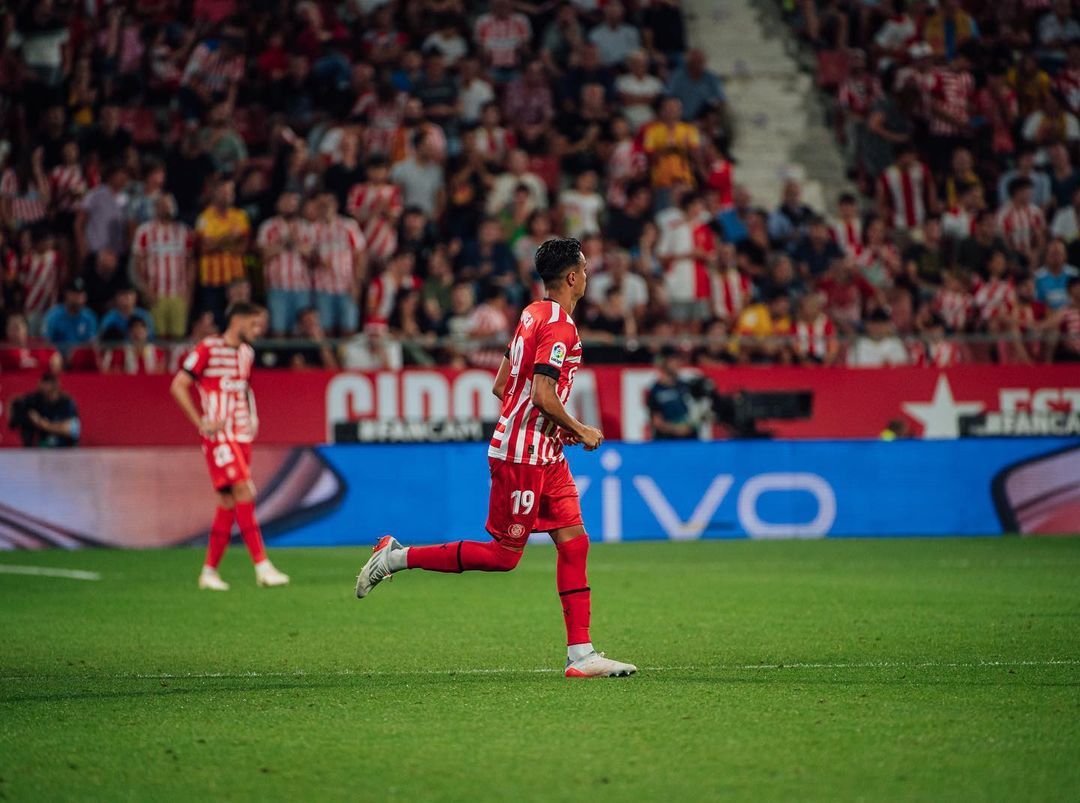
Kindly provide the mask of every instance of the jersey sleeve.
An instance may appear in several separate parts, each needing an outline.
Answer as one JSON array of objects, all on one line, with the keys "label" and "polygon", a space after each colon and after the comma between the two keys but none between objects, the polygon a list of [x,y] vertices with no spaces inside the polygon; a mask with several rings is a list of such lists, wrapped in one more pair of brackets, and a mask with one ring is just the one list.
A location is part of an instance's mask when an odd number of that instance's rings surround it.
[{"label": "jersey sleeve", "polygon": [[197,380],[201,378],[208,364],[210,352],[209,349],[205,343],[199,343],[184,359],[182,367],[184,371]]},{"label": "jersey sleeve", "polygon": [[558,380],[563,366],[570,351],[577,344],[578,334],[575,326],[571,323],[564,321],[542,324],[537,333],[534,363],[534,373],[544,375]]}]

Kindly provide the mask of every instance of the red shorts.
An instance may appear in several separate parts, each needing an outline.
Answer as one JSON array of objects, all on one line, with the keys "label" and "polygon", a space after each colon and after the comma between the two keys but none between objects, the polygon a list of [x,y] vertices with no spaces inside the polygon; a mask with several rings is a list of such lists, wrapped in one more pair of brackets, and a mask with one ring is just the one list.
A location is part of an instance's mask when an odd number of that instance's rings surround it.
[{"label": "red shorts", "polygon": [[523,547],[532,532],[545,532],[583,524],[578,492],[566,461],[562,460],[546,465],[520,464],[489,458],[491,485],[487,531],[494,539],[507,546]]},{"label": "red shorts", "polygon": [[238,442],[203,439],[202,448],[207,464],[212,484],[216,491],[228,491],[233,485],[250,480],[251,444]]}]

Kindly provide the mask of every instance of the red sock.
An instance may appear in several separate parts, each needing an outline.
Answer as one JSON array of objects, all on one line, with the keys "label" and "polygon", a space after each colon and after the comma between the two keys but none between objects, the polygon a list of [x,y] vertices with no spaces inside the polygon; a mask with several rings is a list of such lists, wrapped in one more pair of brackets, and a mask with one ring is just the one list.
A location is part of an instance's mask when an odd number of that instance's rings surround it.
[{"label": "red sock", "polygon": [[410,547],[407,554],[407,564],[409,569],[418,568],[436,572],[459,573],[465,571],[509,571],[516,567],[521,558],[522,553],[502,546],[497,542],[460,541],[440,545],[420,547]]},{"label": "red sock", "polygon": [[556,572],[557,586],[563,610],[567,634],[567,645],[590,643],[589,628],[590,624],[591,594],[587,579],[587,558],[589,546],[589,539],[587,533],[570,540],[557,544],[557,568]]},{"label": "red sock", "polygon": [[205,565],[212,568],[217,568],[229,544],[234,518],[234,510],[218,506],[216,510],[210,532]]},{"label": "red sock", "polygon": [[236,518],[240,528],[241,535],[254,563],[259,563],[267,559],[260,528],[255,516],[255,506],[252,501],[246,502],[237,502],[235,508]]}]

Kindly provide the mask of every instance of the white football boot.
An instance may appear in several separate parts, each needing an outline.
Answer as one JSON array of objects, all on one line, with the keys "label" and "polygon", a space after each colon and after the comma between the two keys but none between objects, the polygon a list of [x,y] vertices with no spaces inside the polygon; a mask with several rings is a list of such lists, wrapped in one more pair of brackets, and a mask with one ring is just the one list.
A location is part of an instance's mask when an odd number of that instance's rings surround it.
[{"label": "white football boot", "polygon": [[206,566],[204,566],[200,574],[198,585],[199,590],[228,591],[230,587],[220,576],[216,569]]},{"label": "white football boot", "polygon": [[394,571],[391,567],[391,561],[402,566],[402,557],[393,553],[406,548],[390,535],[386,535],[381,538],[373,548],[373,553],[363,567],[357,578],[355,589],[357,598],[362,599],[368,595],[373,588],[385,579],[391,576]]},{"label": "white football boot", "polygon": [[276,587],[288,585],[290,581],[290,577],[280,571],[267,559],[255,565],[256,582],[259,587]]},{"label": "white football boot", "polygon": [[604,653],[594,651],[572,663],[568,658],[565,670],[565,677],[572,678],[617,677],[629,676],[637,672],[636,666],[606,658]]}]

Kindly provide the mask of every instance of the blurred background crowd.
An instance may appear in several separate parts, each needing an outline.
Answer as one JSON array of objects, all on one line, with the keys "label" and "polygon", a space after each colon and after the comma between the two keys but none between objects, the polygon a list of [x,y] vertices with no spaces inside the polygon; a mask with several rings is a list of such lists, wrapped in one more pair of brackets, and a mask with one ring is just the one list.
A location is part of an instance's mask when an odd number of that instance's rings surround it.
[{"label": "blurred background crowd", "polygon": [[391,368],[406,365],[497,365],[521,307],[542,294],[531,260],[536,245],[555,234],[580,238],[591,276],[586,303],[575,316],[593,361],[646,362],[665,344],[685,344],[683,355],[704,366],[749,363],[887,365],[1080,359],[1080,170],[1080,27],[1068,0],[984,3],[833,0],[788,2],[783,9],[814,55],[820,85],[834,96],[835,130],[849,157],[853,187],[826,210],[805,205],[798,180],[786,181],[781,198],[754,198],[737,180],[729,149],[735,136],[722,82],[705,53],[689,48],[680,0],[464,3],[459,0],[253,0],[147,0],[123,3],[38,1],[7,4],[0,20],[0,271],[1,371],[42,368],[137,373],[170,371],[188,342],[218,330],[229,301],[254,299],[267,305],[271,339],[258,353],[263,367]]}]

